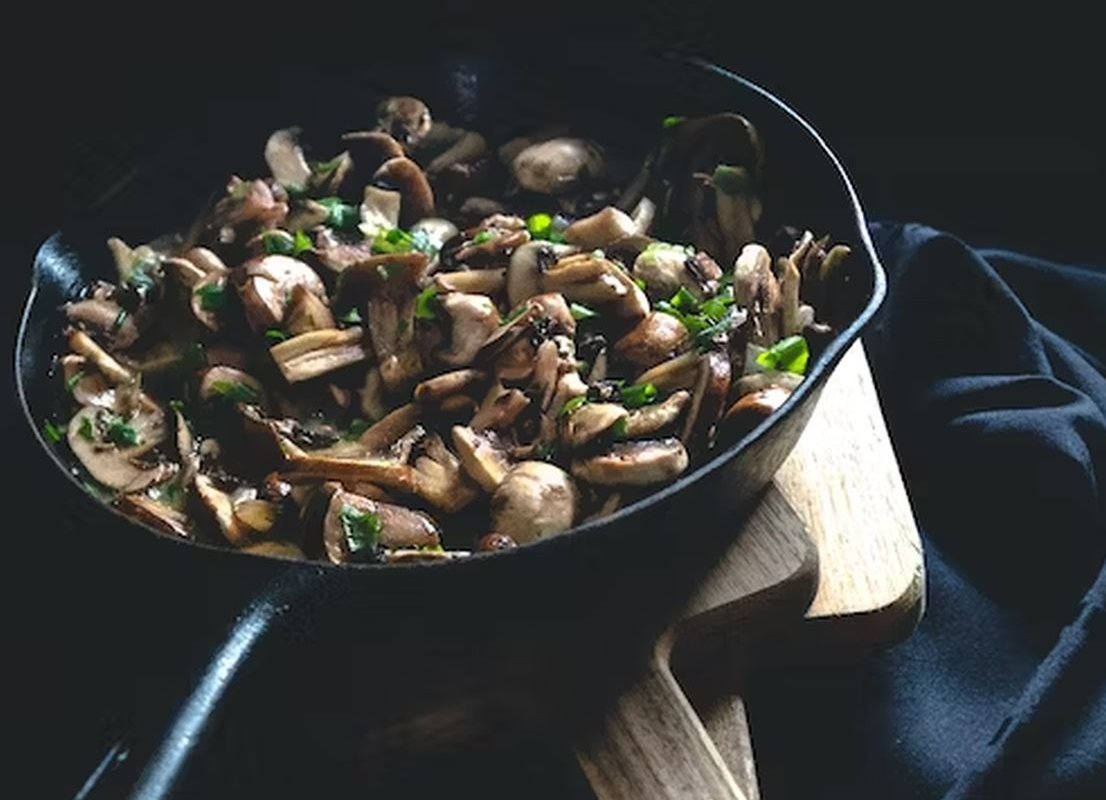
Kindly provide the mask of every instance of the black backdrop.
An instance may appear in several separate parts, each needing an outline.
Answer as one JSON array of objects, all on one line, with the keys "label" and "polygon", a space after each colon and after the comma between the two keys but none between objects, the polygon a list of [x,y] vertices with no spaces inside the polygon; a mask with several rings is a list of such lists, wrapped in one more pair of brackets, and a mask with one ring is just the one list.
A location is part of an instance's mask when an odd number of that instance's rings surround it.
[{"label": "black backdrop", "polygon": [[[6,329],[13,332],[34,247],[43,237],[107,188],[123,165],[150,152],[179,118],[270,80],[269,65],[315,59],[354,64],[360,47],[457,45],[492,48],[505,37],[526,38],[555,58],[594,59],[598,71],[624,44],[673,47],[708,55],[785,97],[824,134],[850,171],[871,218],[925,221],[979,244],[1000,244],[1062,261],[1102,261],[1098,240],[1103,217],[1104,133],[1099,81],[1101,65],[1088,21],[1074,18],[972,21],[924,7],[850,20],[813,19],[796,11],[756,20],[732,4],[681,4],[603,10],[529,5],[369,10],[353,18],[339,8],[312,9],[312,15],[265,12],[245,20],[184,8],[107,21],[101,9],[86,18],[48,8],[27,11],[11,25],[3,66],[8,188],[3,225],[9,287],[4,308]],[[40,464],[22,455],[31,445],[10,395],[3,420],[6,441],[18,461],[9,466],[4,593],[4,724],[11,727],[4,784],[34,789],[24,796],[69,796],[95,765],[151,673],[186,672],[203,658],[203,642],[181,647],[191,621],[173,617],[174,631],[137,631],[128,626],[128,609],[150,600],[142,577],[112,572],[98,543],[56,536]],[[553,776],[559,768],[555,758],[543,764]]]}]

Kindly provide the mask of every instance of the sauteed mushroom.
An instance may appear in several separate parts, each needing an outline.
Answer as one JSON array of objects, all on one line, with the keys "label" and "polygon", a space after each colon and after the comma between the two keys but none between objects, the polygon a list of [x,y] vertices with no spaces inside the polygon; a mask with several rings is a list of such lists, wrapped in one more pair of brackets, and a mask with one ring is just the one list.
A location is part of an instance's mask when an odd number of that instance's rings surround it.
[{"label": "sauteed mushroom", "polygon": [[420,98],[394,95],[315,160],[307,160],[297,127],[278,130],[265,142],[266,177],[230,176],[224,195],[185,232],[133,247],[114,237],[108,243],[117,276],[85,287],[64,309],[65,350],[56,362],[71,416],[46,434],[71,450],[80,475],[103,491],[120,511],[163,532],[272,556],[383,564],[446,561],[531,543],[608,514],[673,480],[772,415],[798,387],[834,330],[816,313],[833,307],[834,287],[848,278],[848,247],[794,227],[768,247],[757,241],[764,157],[756,131],[743,116],[727,113],[664,123],[657,146],[632,175],[637,155],[554,126],[490,147],[483,134],[438,121]]}]

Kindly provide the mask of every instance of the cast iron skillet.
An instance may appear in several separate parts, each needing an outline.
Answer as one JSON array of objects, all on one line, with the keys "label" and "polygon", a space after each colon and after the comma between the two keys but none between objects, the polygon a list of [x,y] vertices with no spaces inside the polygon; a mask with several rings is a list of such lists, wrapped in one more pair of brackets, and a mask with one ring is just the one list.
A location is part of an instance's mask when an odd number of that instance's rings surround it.
[{"label": "cast iron skillet", "polygon": [[[828,375],[885,296],[885,280],[854,191],[836,157],[812,128],[780,100],[738,76],[703,61],[648,54],[612,58],[597,72],[595,63],[550,66],[541,52],[508,54],[367,63],[363,71],[304,72],[272,82],[292,105],[258,90],[183,133],[158,158],[138,169],[80,222],[52,235],[39,249],[16,352],[17,387],[28,421],[59,471],[59,484],[81,511],[86,534],[118,540],[142,567],[191,571],[201,583],[206,569],[240,570],[265,587],[246,608],[228,609],[229,633],[138,775],[142,759],[132,758],[135,796],[158,797],[187,787],[196,752],[211,746],[214,712],[237,702],[226,691],[244,663],[265,665],[243,671],[235,692],[257,706],[278,691],[282,706],[310,723],[318,755],[339,761],[386,747],[422,746],[456,735],[456,726],[442,723],[442,708],[453,708],[471,730],[516,719],[544,719],[569,697],[584,703],[605,672],[621,662],[660,625],[729,538],[799,437]],[[51,357],[61,349],[59,306],[91,280],[113,274],[104,243],[109,234],[140,242],[180,226],[232,171],[262,175],[261,147],[271,129],[295,123],[322,134],[365,125],[378,98],[398,92],[425,97],[438,118],[477,128],[495,141],[555,119],[582,121],[602,137],[605,130],[638,131],[648,141],[665,115],[737,110],[756,124],[766,148],[762,239],[783,222],[825,233],[854,246],[847,269],[817,312],[840,331],[794,394],[769,421],[672,484],[607,518],[530,546],[466,560],[428,565],[325,565],[265,558],[183,542],[146,529],[86,496],[64,445],[51,445],[38,432],[55,409],[59,385],[50,376]],[[366,691],[341,689],[351,668]],[[418,730],[417,742],[401,734]]]}]

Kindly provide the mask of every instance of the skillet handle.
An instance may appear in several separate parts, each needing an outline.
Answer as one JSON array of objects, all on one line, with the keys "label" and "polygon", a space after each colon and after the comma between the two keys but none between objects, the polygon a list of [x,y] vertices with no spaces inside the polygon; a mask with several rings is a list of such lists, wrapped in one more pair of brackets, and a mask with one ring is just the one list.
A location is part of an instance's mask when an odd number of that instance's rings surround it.
[{"label": "skillet handle", "polygon": [[672,636],[666,633],[654,648],[645,671],[603,711],[601,719],[592,721],[574,743],[577,759],[598,800],[640,800],[696,798],[703,800],[752,800],[757,797],[755,786],[748,792],[736,780],[668,667]]}]

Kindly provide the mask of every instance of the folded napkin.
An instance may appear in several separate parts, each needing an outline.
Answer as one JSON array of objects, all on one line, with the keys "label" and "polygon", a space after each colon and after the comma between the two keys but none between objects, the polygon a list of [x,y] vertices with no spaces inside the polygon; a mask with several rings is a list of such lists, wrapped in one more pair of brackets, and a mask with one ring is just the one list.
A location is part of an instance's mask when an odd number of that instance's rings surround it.
[{"label": "folded napkin", "polygon": [[887,302],[865,339],[894,444],[925,540],[930,599],[926,616],[912,638],[859,669],[854,665],[826,670],[813,677],[805,670],[755,689],[750,701],[765,797],[1070,798],[1106,797],[1106,369],[1106,269],[1063,265],[1000,250],[974,250],[953,237],[919,225],[875,224],[871,232],[890,277]]}]

